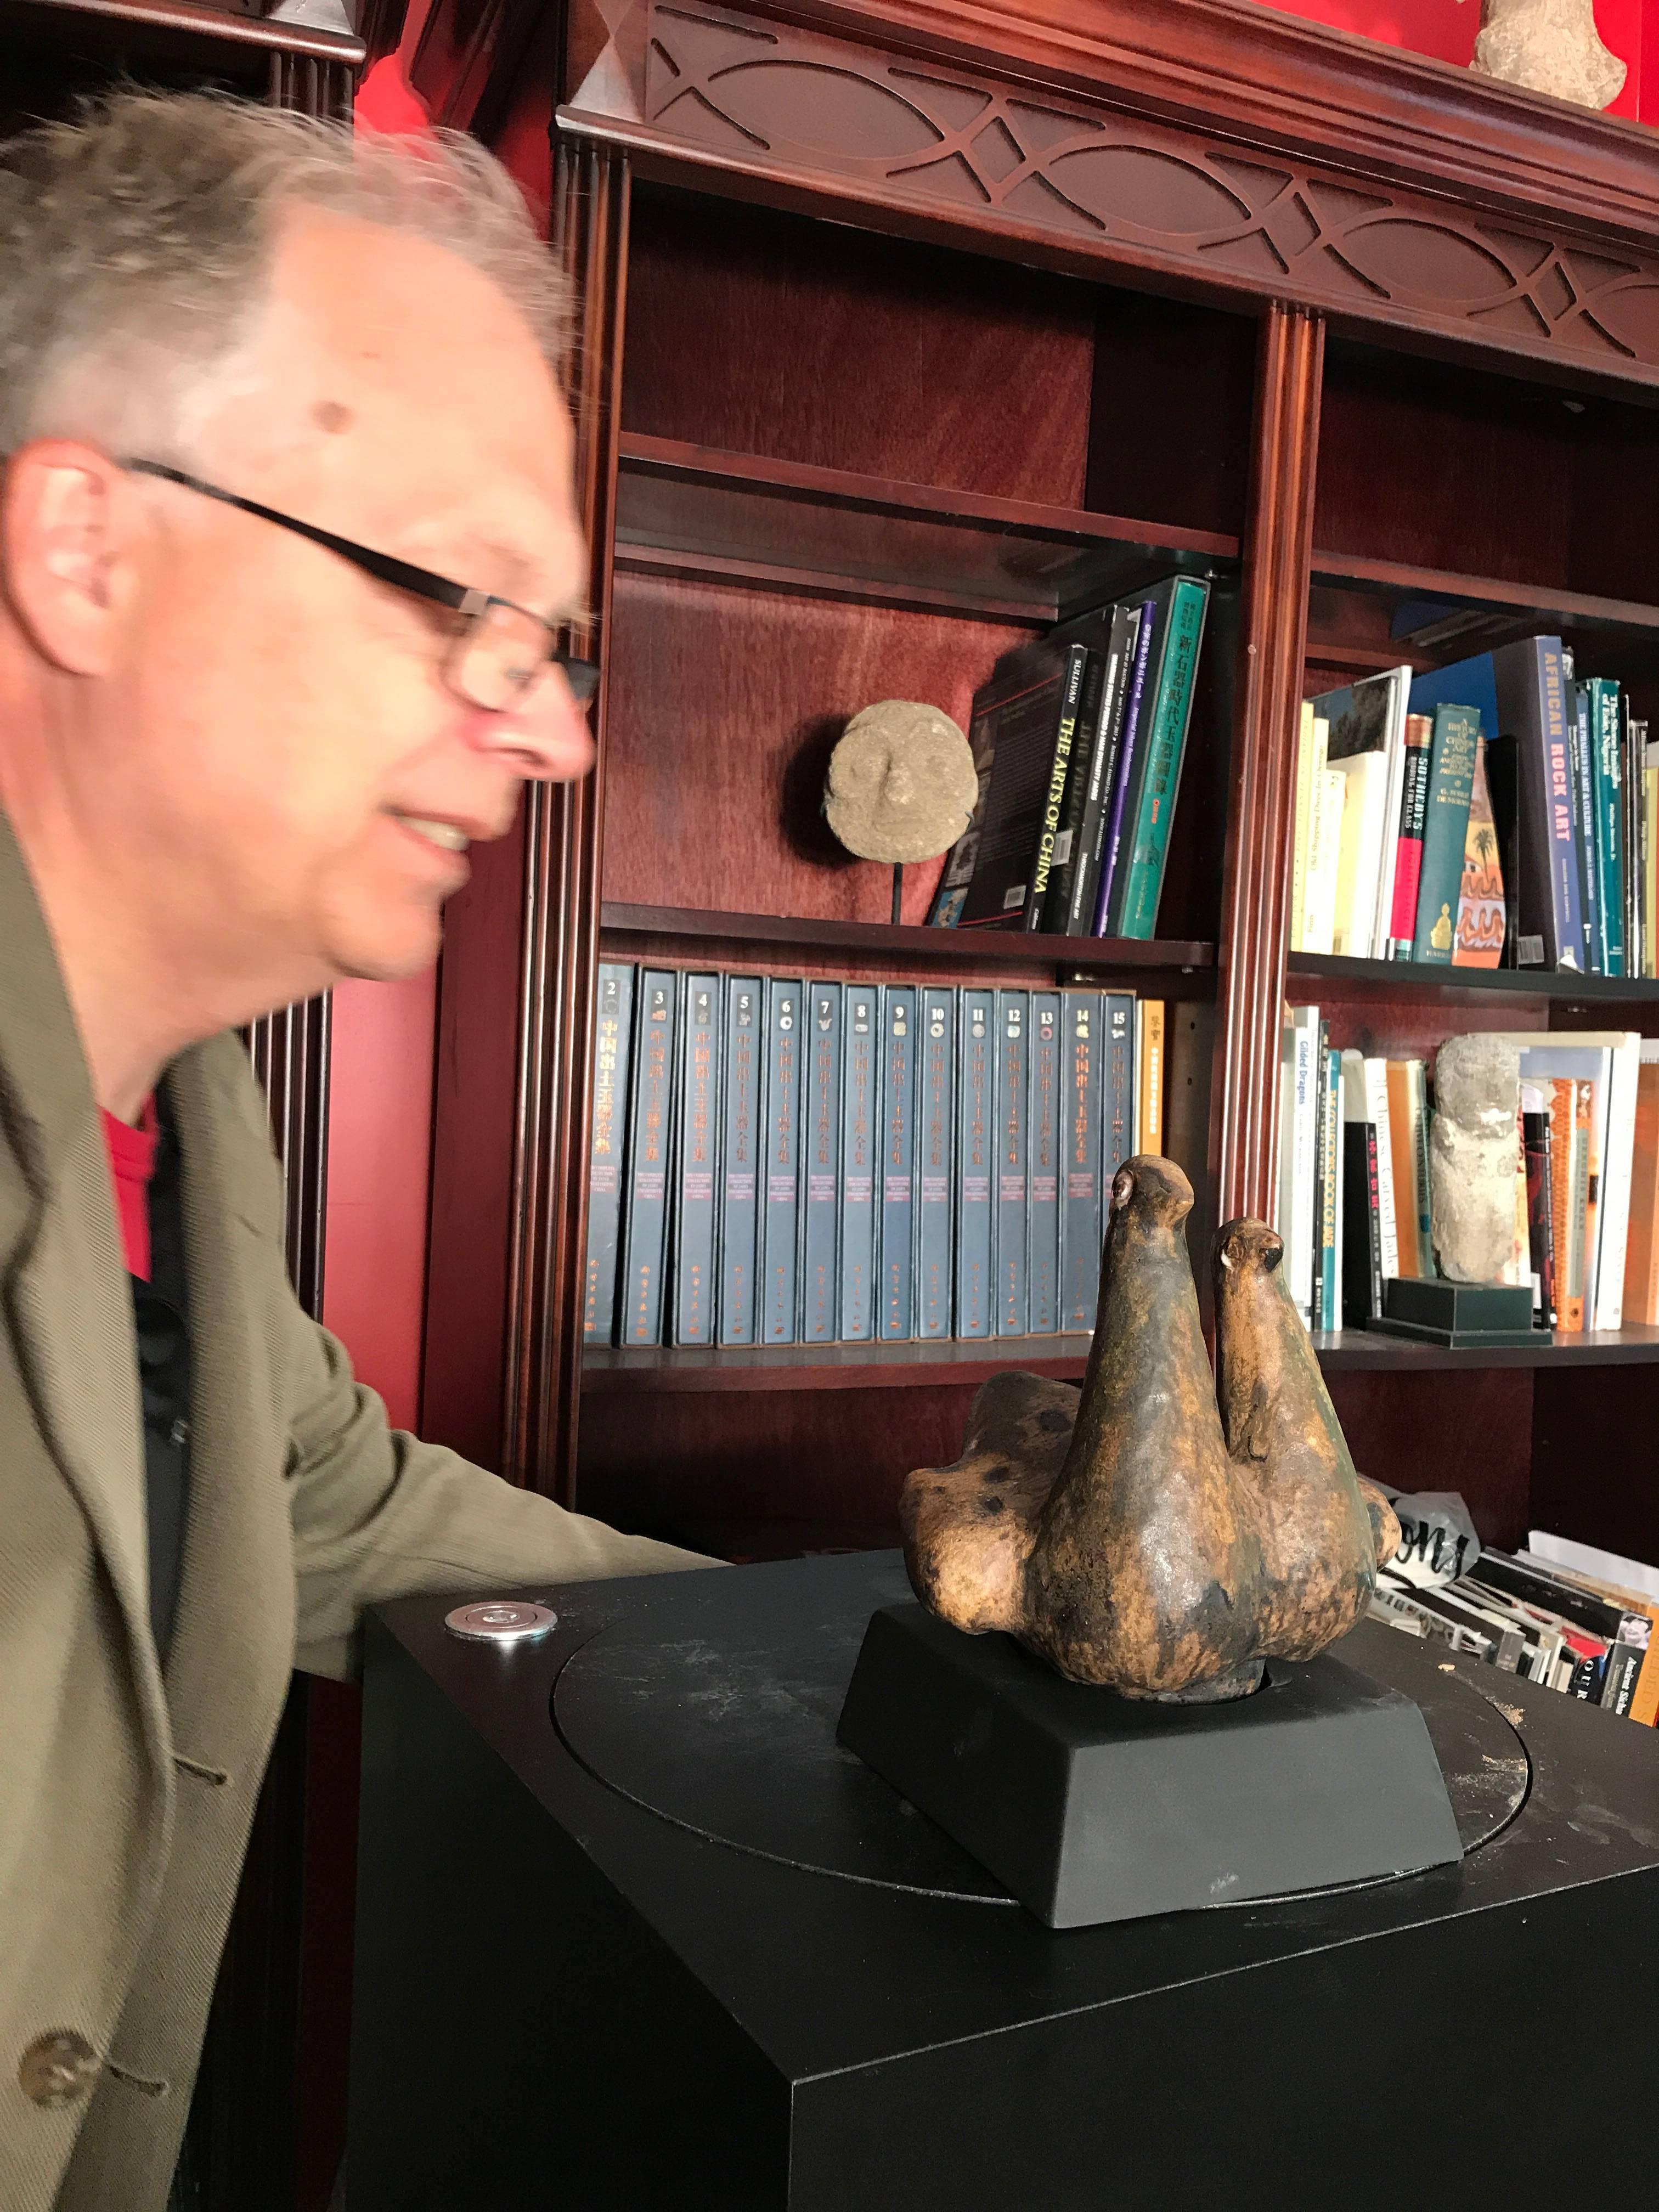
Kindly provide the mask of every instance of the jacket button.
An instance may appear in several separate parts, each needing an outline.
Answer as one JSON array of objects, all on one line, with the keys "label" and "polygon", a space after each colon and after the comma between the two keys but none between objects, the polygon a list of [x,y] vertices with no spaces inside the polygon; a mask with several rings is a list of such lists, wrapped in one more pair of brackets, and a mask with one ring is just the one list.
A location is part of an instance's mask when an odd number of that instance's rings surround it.
[{"label": "jacket button", "polygon": [[71,2030],[57,2030],[42,2034],[23,2052],[17,2072],[24,2094],[38,2106],[50,2108],[67,2105],[87,2094],[100,2068],[97,2054],[83,2037]]}]

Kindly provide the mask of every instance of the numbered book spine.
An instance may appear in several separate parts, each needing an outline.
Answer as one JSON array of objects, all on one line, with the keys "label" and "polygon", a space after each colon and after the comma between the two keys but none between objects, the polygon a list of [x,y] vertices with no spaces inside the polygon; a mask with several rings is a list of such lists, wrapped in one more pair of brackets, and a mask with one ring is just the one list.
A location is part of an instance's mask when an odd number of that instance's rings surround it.
[{"label": "numbered book spine", "polygon": [[675,972],[647,970],[639,978],[633,1055],[635,1066],[629,1134],[620,1341],[625,1345],[655,1345],[661,1342],[669,1160],[675,1061],[674,1044],[679,979]]},{"label": "numbered book spine", "polygon": [[1060,1197],[1062,1082],[1061,1002],[1060,993],[1038,991],[1031,994],[1029,1044],[1030,1085],[1028,1113],[1029,1180],[1027,1236],[1030,1334],[1052,1334],[1060,1328]]},{"label": "numbered book spine", "polygon": [[1104,1211],[1117,1169],[1139,1149],[1137,1142],[1140,1085],[1136,1042],[1139,1023],[1137,1000],[1130,994],[1109,994],[1104,997],[1102,1072],[1102,1157],[1100,1186],[1101,1219],[1099,1234],[1103,1237]]},{"label": "numbered book spine", "polygon": [[673,1341],[684,1345],[713,1344],[716,1331],[716,1185],[719,1124],[719,1064],[722,978],[714,974],[691,974],[684,979],[678,1106],[677,1203],[674,1239]]},{"label": "numbered book spine", "polygon": [[997,992],[996,1132],[996,1310],[998,1334],[1019,1336],[1028,1333],[1026,1220],[1028,1171],[1027,1118],[1029,991],[1012,989]]},{"label": "numbered book spine", "polygon": [[904,1340],[912,1336],[915,1217],[915,1123],[918,992],[913,985],[884,986],[882,998],[880,1215],[878,1230],[881,1288],[878,1312],[878,1334],[882,1340]]},{"label": "numbered book spine", "polygon": [[811,1344],[837,1340],[839,1297],[837,1183],[840,1158],[842,984],[812,981],[806,987],[805,1079],[801,1304],[801,1339]]},{"label": "numbered book spine", "polygon": [[845,988],[842,1017],[843,1060],[840,1202],[841,1249],[840,1336],[842,1341],[870,1341],[875,1334],[876,1267],[876,1167],[879,1149],[880,992],[876,985],[848,983]]},{"label": "numbered book spine", "polygon": [[957,1163],[956,1328],[958,1337],[981,1339],[991,1336],[994,1286],[991,1170],[994,1115],[994,993],[986,989],[965,987],[960,994],[956,1157]]},{"label": "numbered book spine", "polygon": [[1060,1220],[1061,1322],[1066,1331],[1091,1331],[1097,1309],[1101,1258],[1100,1172],[1103,1044],[1103,1001],[1098,991],[1069,990],[1064,994],[1062,1011],[1062,1066],[1065,1085]]},{"label": "numbered book spine", "polygon": [[592,1118],[591,1128],[584,1297],[584,1341],[609,1344],[615,1335],[620,1235],[623,1212],[624,1137],[635,969],[631,965],[602,962],[598,971]]},{"label": "numbered book spine", "polygon": [[928,987],[921,991],[917,1182],[916,1279],[917,1336],[925,1339],[949,1338],[952,1322],[952,1224],[956,994],[951,989]]},{"label": "numbered book spine", "polygon": [[751,1345],[757,1340],[758,1164],[763,1139],[764,983],[756,976],[731,976],[725,983],[721,1183],[724,1199],[719,1230],[720,1277],[719,1340],[724,1345]]},{"label": "numbered book spine", "polygon": [[803,985],[798,981],[772,978],[769,982],[766,1034],[766,1146],[761,1228],[763,1261],[762,1340],[771,1345],[796,1340],[797,1292],[798,1188],[800,1153]]}]

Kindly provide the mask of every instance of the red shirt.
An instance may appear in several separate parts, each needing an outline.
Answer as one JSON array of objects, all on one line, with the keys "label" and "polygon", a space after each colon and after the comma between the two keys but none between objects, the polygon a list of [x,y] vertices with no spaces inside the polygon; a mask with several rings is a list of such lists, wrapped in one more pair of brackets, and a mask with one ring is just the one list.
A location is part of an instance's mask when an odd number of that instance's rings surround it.
[{"label": "red shirt", "polygon": [[100,1109],[103,1132],[110,1163],[118,1216],[129,1273],[148,1282],[150,1273],[149,1188],[160,1133],[154,1097],[145,1103],[139,1127],[133,1127]]}]

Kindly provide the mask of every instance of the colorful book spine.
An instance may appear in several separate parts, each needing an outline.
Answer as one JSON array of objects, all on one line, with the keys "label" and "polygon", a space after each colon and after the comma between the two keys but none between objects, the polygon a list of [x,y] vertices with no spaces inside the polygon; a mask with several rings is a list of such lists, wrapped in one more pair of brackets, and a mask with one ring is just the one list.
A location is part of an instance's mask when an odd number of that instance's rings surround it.
[{"label": "colorful book spine", "polygon": [[584,1342],[611,1343],[615,1333],[620,1235],[623,1206],[623,1168],[630,1054],[635,969],[628,963],[600,963],[597,978],[592,1113],[589,1144],[588,1199],[584,1279]]},{"label": "colorful book spine", "polygon": [[1344,1327],[1363,1328],[1370,1317],[1382,1314],[1382,1279],[1377,1164],[1377,1130],[1370,1116],[1366,1062],[1359,1051],[1351,1048],[1341,1054],[1341,1083],[1343,1097],[1342,1243],[1341,1306]]},{"label": "colorful book spine", "polygon": [[956,1155],[957,1168],[956,1291],[956,1334],[962,1338],[981,1339],[993,1334],[994,1266],[994,1210],[990,1189],[994,1130],[995,1005],[993,991],[966,986],[960,999]]},{"label": "colorful book spine", "polygon": [[809,1343],[835,1342],[839,1333],[838,1196],[841,1141],[842,984],[811,980],[805,988],[805,1084],[803,1104],[803,1149],[800,1314],[800,1340]]},{"label": "colorful book spine", "polygon": [[1432,717],[1415,713],[1407,717],[1401,805],[1388,958],[1410,961],[1414,943],[1433,729]]},{"label": "colorful book spine", "polygon": [[1042,811],[1036,847],[1024,914],[1024,927],[1033,933],[1042,928],[1054,878],[1056,844],[1060,834],[1066,787],[1070,775],[1089,656],[1087,648],[1080,643],[1069,647],[1060,711]]},{"label": "colorful book spine", "polygon": [[995,1104],[996,1120],[995,1230],[997,1333],[1001,1335],[1025,1335],[1029,1328],[1027,1260],[1028,1134],[1027,1121],[1029,991],[1006,988],[997,992]]},{"label": "colorful book spine", "polygon": [[1036,991],[1031,994],[1030,1032],[1028,1249],[1029,1326],[1031,1334],[1056,1333],[1060,1326],[1060,1188],[1062,1147],[1061,1112],[1063,1089],[1060,994],[1057,992]]},{"label": "colorful book spine", "polygon": [[883,994],[878,1249],[881,1286],[878,1309],[878,1335],[883,1341],[905,1340],[914,1334],[915,1129],[917,990],[913,985],[886,985]]},{"label": "colorful book spine", "polygon": [[843,1005],[843,1086],[842,1119],[840,1339],[860,1343],[874,1338],[877,1289],[876,1178],[880,1139],[880,988],[872,984],[848,983]]},{"label": "colorful book spine", "polygon": [[1436,709],[1425,823],[1413,960],[1431,964],[1452,964],[1462,879],[1465,842],[1481,719],[1476,708],[1445,703]]},{"label": "colorful book spine", "polygon": [[721,980],[717,974],[690,974],[684,978],[679,1053],[679,1086],[678,1101],[677,1201],[672,1237],[672,1341],[679,1345],[709,1345],[715,1341],[717,1323],[716,1187],[720,1114],[719,1085]]},{"label": "colorful book spine", "polygon": [[757,1341],[758,1167],[763,1139],[763,1122],[764,983],[757,975],[728,976],[725,987],[721,1161],[720,1170],[723,1195],[720,1234],[719,1340],[722,1345],[745,1346]]},{"label": "colorful book spine", "polygon": [[1326,1043],[1328,1026],[1322,1024],[1321,1111],[1322,1167],[1319,1190],[1318,1327],[1326,1331],[1339,1331],[1342,1325],[1340,1291],[1340,1208],[1342,1181],[1341,1054]]},{"label": "colorful book spine", "polygon": [[1068,990],[1064,994],[1062,1017],[1062,1065],[1065,1079],[1063,1177],[1060,1220],[1061,1320],[1066,1332],[1093,1329],[1098,1301],[1102,1237],[1101,1214],[1103,1001],[1098,991]]},{"label": "colorful book spine", "polygon": [[916,1335],[928,1340],[950,1338],[952,1323],[952,1214],[956,997],[951,989],[928,986],[921,991],[916,1186]]},{"label": "colorful book spine", "polygon": [[645,970],[639,978],[633,1057],[635,1070],[630,1118],[620,1340],[623,1345],[656,1345],[661,1341],[667,1207],[667,1177],[672,1133],[672,1107],[679,977],[673,971]]},{"label": "colorful book spine", "polygon": [[1568,696],[1572,711],[1568,729],[1571,764],[1575,860],[1581,906],[1584,969],[1590,973],[1603,973],[1602,933],[1600,910],[1597,820],[1595,797],[1594,744],[1588,687],[1571,684]]},{"label": "colorful book spine", "polygon": [[1203,580],[1181,577],[1173,585],[1165,644],[1148,744],[1146,771],[1139,794],[1139,811],[1130,846],[1129,872],[1119,935],[1145,941],[1153,935],[1166,867],[1170,827],[1177,799],[1210,586]]},{"label": "colorful book spine", "polygon": [[800,1147],[803,985],[799,981],[773,978],[768,985],[766,1091],[766,1151],[761,1226],[763,1261],[762,1340],[767,1344],[793,1343],[797,1335],[799,1194]]},{"label": "colorful book spine", "polygon": [[1164,1121],[1165,1009],[1162,1000],[1144,1000],[1134,1002],[1134,1095],[1133,1149],[1136,1153],[1162,1154],[1164,1147]]},{"label": "colorful book spine", "polygon": [[1125,708],[1114,769],[1113,788],[1106,822],[1092,933],[1098,936],[1114,933],[1114,917],[1121,908],[1122,887],[1127,878],[1127,846],[1125,823],[1135,777],[1135,760],[1141,741],[1143,714],[1150,714],[1150,670],[1154,646],[1160,626],[1160,602],[1151,597],[1140,605]]},{"label": "colorful book spine", "polygon": [[1125,603],[1114,608],[1106,649],[1098,738],[1091,763],[1081,830],[1082,862],[1074,882],[1066,926],[1069,934],[1097,933],[1097,910],[1122,734],[1141,619],[1140,607]]},{"label": "colorful book spine", "polygon": [[1612,679],[1591,678],[1584,687],[1589,697],[1591,757],[1597,834],[1595,853],[1598,882],[1598,910],[1604,973],[1613,977],[1626,975],[1626,881],[1625,797],[1620,744],[1619,684]]},{"label": "colorful book spine", "polygon": [[1500,963],[1507,928],[1505,890],[1486,766],[1487,742],[1484,733],[1478,741],[1467,826],[1453,964],[1494,969]]}]

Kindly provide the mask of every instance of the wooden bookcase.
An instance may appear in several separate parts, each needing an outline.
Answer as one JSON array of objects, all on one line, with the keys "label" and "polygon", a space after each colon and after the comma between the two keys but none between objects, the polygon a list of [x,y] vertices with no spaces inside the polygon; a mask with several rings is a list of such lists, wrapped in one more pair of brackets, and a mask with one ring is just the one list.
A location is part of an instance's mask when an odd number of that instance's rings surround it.
[{"label": "wooden bookcase", "polygon": [[[956,1455],[972,1389],[998,1366],[1080,1374],[1080,1340],[731,1352],[581,1350],[580,1306],[592,974],[599,957],[787,973],[1041,982],[1084,976],[1166,999],[1172,1028],[1168,1146],[1195,1183],[1194,1232],[1272,1202],[1283,1004],[1318,1003],[1338,1044],[1423,1053],[1468,1027],[1659,1025],[1659,988],[1285,957],[1294,730],[1304,695],[1402,659],[1389,623],[1403,600],[1441,598],[1485,615],[1438,659],[1547,627],[1659,712],[1659,143],[1643,131],[1229,0],[1066,0],[960,9],[909,0],[640,0],[613,32],[580,0],[568,21],[552,227],[579,311],[571,381],[593,568],[586,642],[603,653],[599,771],[583,788],[536,798],[518,840],[485,854],[453,915],[442,975],[425,1405],[426,1430],[609,1518],[743,1553],[882,1539],[908,1468]],[[959,719],[999,651],[1055,618],[1179,563],[1217,582],[1158,939],[1146,945],[924,931],[937,865],[907,871],[902,925],[890,921],[889,875],[840,853],[817,814],[827,752],[848,714],[887,695],[933,700]],[[1349,1333],[1320,1352],[1359,1465],[1406,1488],[1460,1488],[1486,1534],[1515,1541],[1532,1520],[1651,1557],[1659,1538],[1638,1457],[1659,1395],[1659,1333],[1635,1329],[1477,1360]]]}]

